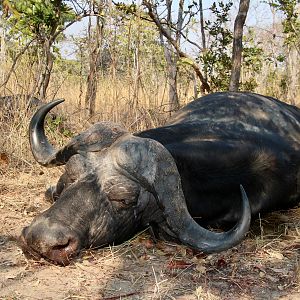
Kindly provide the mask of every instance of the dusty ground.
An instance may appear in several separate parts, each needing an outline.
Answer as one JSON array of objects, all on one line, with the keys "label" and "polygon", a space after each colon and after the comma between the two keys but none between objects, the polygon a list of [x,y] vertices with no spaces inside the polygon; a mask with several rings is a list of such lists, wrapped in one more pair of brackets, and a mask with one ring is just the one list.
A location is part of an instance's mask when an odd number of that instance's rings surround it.
[{"label": "dusty ground", "polygon": [[275,214],[253,224],[251,233],[241,245],[223,253],[205,256],[184,247],[164,242],[154,244],[147,231],[121,246],[85,252],[70,265],[66,267],[52,265],[45,261],[36,262],[25,257],[17,244],[16,239],[24,225],[29,224],[34,216],[49,206],[43,199],[43,193],[46,187],[55,182],[59,175],[50,170],[39,169],[29,172],[0,172],[0,299],[101,299],[105,300],[126,299],[257,299],[300,299],[300,209],[291,210],[282,214]]}]

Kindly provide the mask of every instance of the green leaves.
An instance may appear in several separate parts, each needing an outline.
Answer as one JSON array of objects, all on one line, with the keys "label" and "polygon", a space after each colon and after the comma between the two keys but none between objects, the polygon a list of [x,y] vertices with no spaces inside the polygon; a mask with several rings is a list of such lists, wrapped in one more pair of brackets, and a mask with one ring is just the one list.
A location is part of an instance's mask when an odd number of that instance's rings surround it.
[{"label": "green leaves", "polygon": [[126,14],[127,15],[133,14],[137,12],[137,5],[133,3],[129,4],[126,4],[122,2],[119,2],[115,4],[116,9]]},{"label": "green leaves", "polygon": [[299,46],[300,42],[300,27],[299,14],[297,10],[297,5],[299,1],[293,0],[279,0],[277,5],[277,9],[282,11],[283,12],[285,16],[285,20],[282,22],[283,26],[283,32],[286,34],[285,39],[285,43],[286,45],[290,45],[292,44],[296,46]]},{"label": "green leaves", "polygon": [[179,58],[177,62],[177,65],[186,65],[190,66],[194,64],[194,62],[191,58],[187,58],[183,57],[184,58]]},{"label": "green leaves", "polygon": [[227,23],[229,20],[229,14],[233,4],[231,1],[225,4],[220,1],[218,3],[214,2],[210,8],[210,9],[214,16],[214,21],[209,20],[205,22],[205,29],[211,37],[211,42],[208,48],[200,55],[199,60],[202,62],[204,70],[208,77],[212,90],[228,90],[231,68],[231,47],[233,39],[233,32],[228,28]]},{"label": "green leaves", "polygon": [[46,35],[53,31],[54,27],[56,27],[74,19],[75,18],[75,14],[70,7],[66,6],[68,5],[62,1],[52,0],[10,0],[9,3],[9,13],[10,11],[9,20],[14,25],[13,32],[19,31],[27,35]]},{"label": "green leaves", "polygon": [[[214,18],[205,22],[205,29],[208,33],[211,39],[209,46],[200,55],[198,59],[202,64],[212,90],[217,91],[228,90],[230,79],[232,64],[232,53],[233,33],[228,24],[230,17],[230,11],[233,5],[232,1],[225,3],[220,1],[218,2],[214,2],[210,8]],[[264,51],[254,41],[253,33],[250,28],[248,31],[248,36],[244,38],[243,46],[242,61],[242,67],[245,72],[253,74],[261,71],[264,55]],[[242,87],[247,90],[253,90],[257,85],[254,76],[250,76],[252,77],[241,83]]]}]

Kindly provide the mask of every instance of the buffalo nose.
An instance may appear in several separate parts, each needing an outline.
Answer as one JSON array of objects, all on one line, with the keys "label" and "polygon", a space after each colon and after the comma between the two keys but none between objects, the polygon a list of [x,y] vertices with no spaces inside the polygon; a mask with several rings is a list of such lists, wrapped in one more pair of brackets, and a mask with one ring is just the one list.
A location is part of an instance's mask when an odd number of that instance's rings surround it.
[{"label": "buffalo nose", "polygon": [[25,252],[34,254],[30,256],[43,257],[49,259],[54,262],[60,264],[65,265],[70,263],[70,259],[76,255],[79,251],[80,245],[80,241],[78,235],[65,227],[61,225],[57,224],[53,224],[49,225],[48,222],[38,222],[24,228],[21,235],[21,240],[23,245],[23,249]]}]

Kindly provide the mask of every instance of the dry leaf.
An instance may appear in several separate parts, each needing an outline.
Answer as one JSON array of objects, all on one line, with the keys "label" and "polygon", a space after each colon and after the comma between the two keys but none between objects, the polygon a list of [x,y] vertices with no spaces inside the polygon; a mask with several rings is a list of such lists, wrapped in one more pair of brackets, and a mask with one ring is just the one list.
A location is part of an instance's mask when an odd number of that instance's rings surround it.
[{"label": "dry leaf", "polygon": [[201,274],[205,274],[206,272],[206,267],[202,265],[200,265],[200,264],[196,266],[196,270]]},{"label": "dry leaf", "polygon": [[268,253],[270,257],[280,260],[283,260],[284,258],[283,254],[277,251],[267,250],[266,252]]},{"label": "dry leaf", "polygon": [[193,265],[192,263],[181,260],[175,260],[168,262],[167,268],[170,269],[185,269],[191,266],[192,265]]},{"label": "dry leaf", "polygon": [[260,273],[259,271],[259,277],[261,278],[265,277],[265,273],[261,271]]}]

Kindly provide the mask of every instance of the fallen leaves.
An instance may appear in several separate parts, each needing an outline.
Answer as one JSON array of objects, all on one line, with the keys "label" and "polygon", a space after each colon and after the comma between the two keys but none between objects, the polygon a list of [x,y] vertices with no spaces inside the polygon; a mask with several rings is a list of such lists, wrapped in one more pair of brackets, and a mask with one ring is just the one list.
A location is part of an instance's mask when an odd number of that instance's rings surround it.
[{"label": "fallen leaves", "polygon": [[266,250],[266,252],[269,256],[271,258],[279,260],[283,260],[284,258],[283,254],[280,252],[275,250],[269,249],[271,250]]}]

